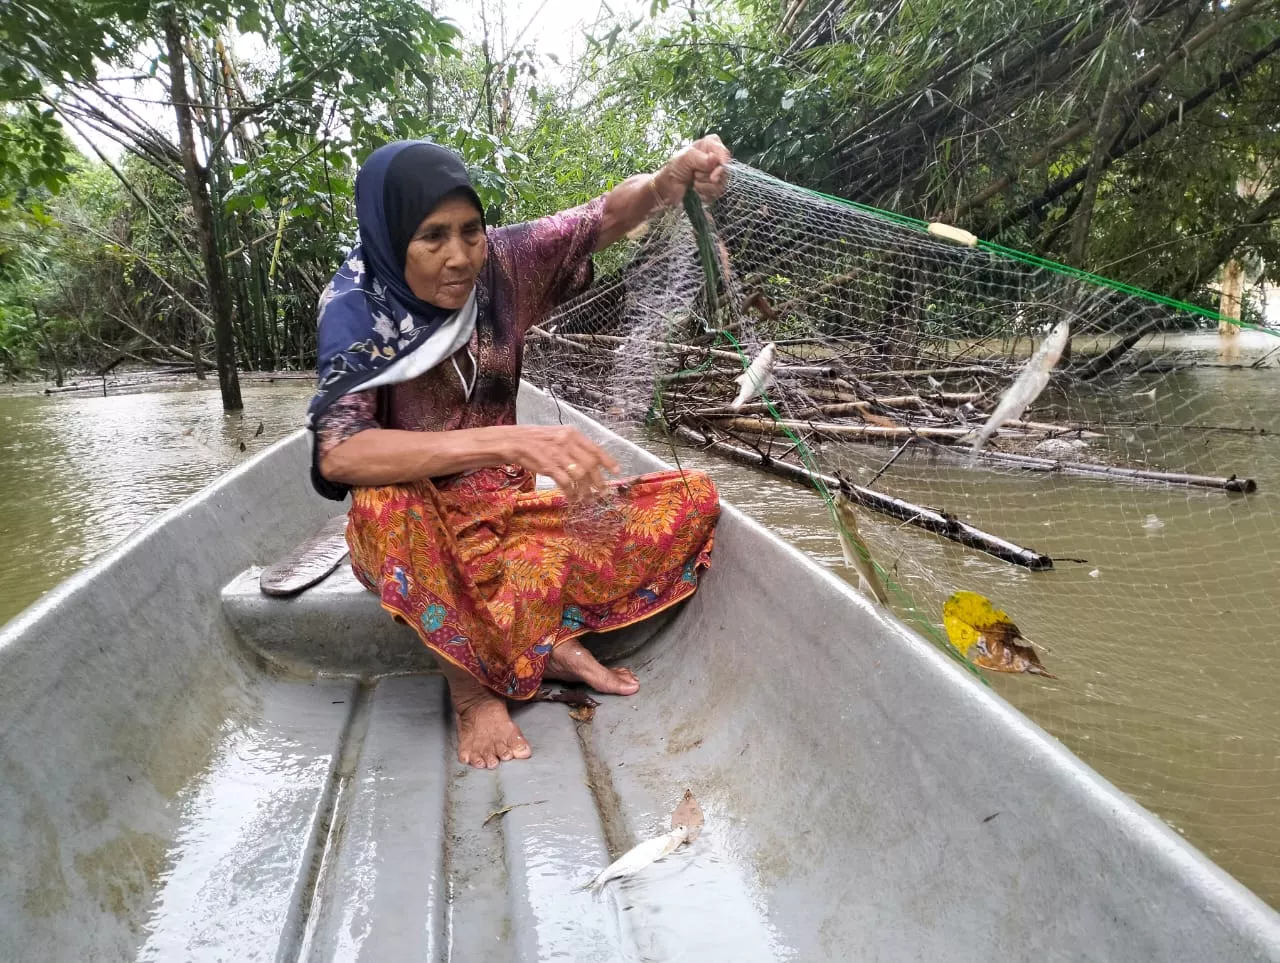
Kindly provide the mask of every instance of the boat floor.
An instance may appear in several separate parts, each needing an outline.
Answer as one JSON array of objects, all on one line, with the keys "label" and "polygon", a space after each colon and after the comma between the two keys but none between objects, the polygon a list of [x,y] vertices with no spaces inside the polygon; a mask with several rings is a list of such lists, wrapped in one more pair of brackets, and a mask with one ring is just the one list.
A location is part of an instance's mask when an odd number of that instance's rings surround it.
[{"label": "boat floor", "polygon": [[[183,817],[140,960],[457,960],[774,959],[773,939],[737,868],[706,843],[683,850],[638,878],[615,882],[599,897],[580,887],[638,839],[666,831],[668,814],[684,792],[680,745],[669,734],[640,724],[648,692],[629,698],[603,696],[593,723],[577,723],[562,703],[517,706],[512,714],[534,747],[534,757],[481,771],[458,763],[446,685],[439,674],[419,673],[370,678],[272,679],[261,686],[243,715],[222,727],[210,764],[179,800]],[[276,654],[289,647],[305,659],[308,625],[328,612],[334,624],[354,624],[362,610],[370,632],[390,627],[383,653],[400,643],[421,648],[414,634],[392,623],[343,565],[324,590],[285,601],[257,596],[256,571],[245,572],[222,593],[231,623],[248,627],[244,608],[274,610]]]}]

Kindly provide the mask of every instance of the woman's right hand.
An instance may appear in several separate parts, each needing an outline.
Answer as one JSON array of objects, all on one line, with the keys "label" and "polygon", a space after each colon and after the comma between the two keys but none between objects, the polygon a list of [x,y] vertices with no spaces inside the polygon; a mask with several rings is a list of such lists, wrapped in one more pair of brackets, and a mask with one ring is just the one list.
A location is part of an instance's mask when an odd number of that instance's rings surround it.
[{"label": "woman's right hand", "polygon": [[586,499],[604,490],[607,483],[603,472],[620,473],[620,467],[610,455],[576,429],[568,426],[510,426],[509,460],[534,473],[550,477],[572,503]]}]

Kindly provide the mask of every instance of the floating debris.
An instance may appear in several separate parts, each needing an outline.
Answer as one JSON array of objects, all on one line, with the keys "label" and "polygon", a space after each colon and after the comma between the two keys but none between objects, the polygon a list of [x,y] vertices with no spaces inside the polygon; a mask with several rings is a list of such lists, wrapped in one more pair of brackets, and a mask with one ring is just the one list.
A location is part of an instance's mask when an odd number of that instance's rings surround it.
[{"label": "floating debris", "polygon": [[513,810],[525,806],[529,806],[545,804],[549,800],[540,800],[531,802],[518,803],[505,806],[490,812],[482,822],[482,827],[487,825],[491,821],[501,817]]},{"label": "floating debris", "polygon": [[1006,613],[994,607],[987,598],[977,593],[960,591],[953,594],[943,607],[944,625],[949,639],[955,647],[978,666],[999,672],[1036,674],[1051,678],[1056,678],[1046,670],[1031,645],[1020,644],[1020,640],[1029,643]]}]

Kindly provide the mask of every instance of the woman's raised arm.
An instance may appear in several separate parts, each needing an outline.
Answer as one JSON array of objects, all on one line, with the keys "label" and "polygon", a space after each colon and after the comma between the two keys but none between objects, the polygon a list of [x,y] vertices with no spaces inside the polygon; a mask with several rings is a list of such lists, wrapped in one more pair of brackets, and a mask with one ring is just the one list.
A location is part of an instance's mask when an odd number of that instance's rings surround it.
[{"label": "woman's raised arm", "polygon": [[600,230],[595,249],[601,250],[611,245],[640,224],[658,207],[671,206],[680,202],[689,186],[693,186],[704,198],[711,199],[723,193],[728,175],[726,165],[732,157],[717,135],[711,134],[680,150],[657,173],[636,175],[622,182],[604,196],[605,201]]}]

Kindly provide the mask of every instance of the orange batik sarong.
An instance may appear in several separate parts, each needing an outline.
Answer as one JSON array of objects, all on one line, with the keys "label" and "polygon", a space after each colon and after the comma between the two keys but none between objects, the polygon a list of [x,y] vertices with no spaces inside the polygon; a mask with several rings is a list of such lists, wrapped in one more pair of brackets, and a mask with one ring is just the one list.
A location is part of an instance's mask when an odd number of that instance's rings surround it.
[{"label": "orange batik sarong", "polygon": [[553,646],[581,634],[622,628],[662,611],[695,593],[699,572],[710,564],[714,526],[720,512],[713,482],[703,472],[663,472],[614,483],[601,503],[570,507],[559,490],[536,491],[533,476],[520,467],[487,468],[438,481],[354,489],[347,534],[354,572],[365,586],[379,595],[383,608],[412,627],[435,654],[463,668],[496,693],[515,699],[531,698],[539,686]]}]

